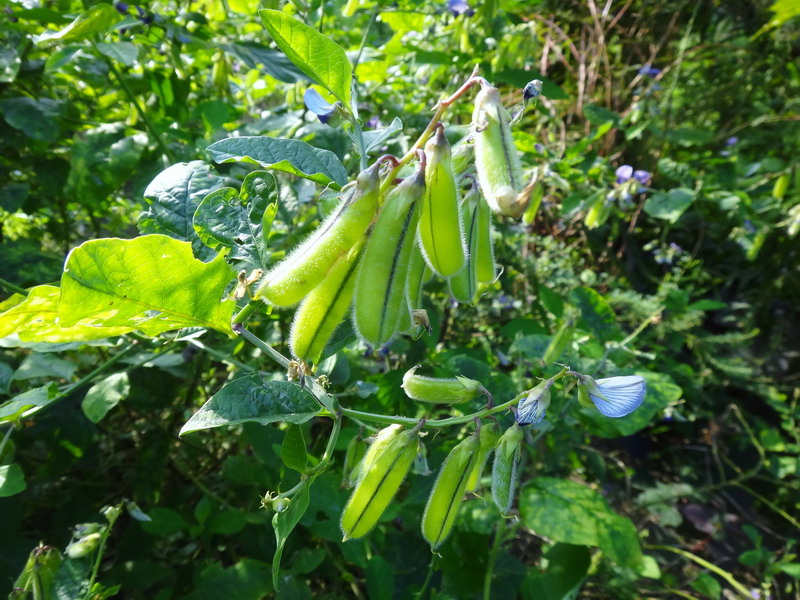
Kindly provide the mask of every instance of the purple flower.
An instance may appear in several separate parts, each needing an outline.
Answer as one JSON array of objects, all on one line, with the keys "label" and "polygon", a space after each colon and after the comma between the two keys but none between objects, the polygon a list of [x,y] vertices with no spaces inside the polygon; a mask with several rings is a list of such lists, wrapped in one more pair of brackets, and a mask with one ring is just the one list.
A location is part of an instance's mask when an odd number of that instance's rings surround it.
[{"label": "purple flower", "polygon": [[651,177],[651,175],[648,171],[644,170],[635,170],[632,175],[633,179],[637,181],[643,185],[647,185]]},{"label": "purple flower", "polygon": [[732,136],[728,138],[727,138],[725,142],[725,146],[728,147],[735,145],[739,141],[737,136]]},{"label": "purple flower", "polygon": [[129,6],[127,3],[123,2],[117,2],[115,5],[116,10],[121,14],[127,14],[129,10]]},{"label": "purple flower", "polygon": [[632,166],[627,164],[623,165],[616,169],[615,173],[617,177],[616,183],[620,184],[623,183],[631,179],[634,170]]},{"label": "purple flower", "polygon": [[639,70],[639,75],[653,78],[661,73],[661,69],[655,68],[648,64],[643,66]]},{"label": "purple flower", "polygon": [[523,97],[525,101],[530,100],[538,97],[541,95],[542,87],[542,80],[535,79],[526,84],[523,90]]},{"label": "purple flower", "polygon": [[308,88],[304,94],[304,102],[307,109],[317,115],[319,120],[324,124],[327,123],[331,116],[337,108],[335,104],[332,105],[326,102],[319,93],[313,88]]},{"label": "purple flower", "polygon": [[369,129],[373,129],[377,128],[380,124],[380,120],[378,116],[376,115],[371,117],[370,118],[367,122],[365,126]]},{"label": "purple flower", "polygon": [[546,153],[545,152],[545,148],[541,143],[538,143],[534,144],[534,150],[539,153],[542,154]]},{"label": "purple flower", "polygon": [[474,14],[474,10],[472,10],[466,0],[448,0],[447,5],[447,9],[455,16],[459,16],[465,14],[468,16],[472,16]]}]

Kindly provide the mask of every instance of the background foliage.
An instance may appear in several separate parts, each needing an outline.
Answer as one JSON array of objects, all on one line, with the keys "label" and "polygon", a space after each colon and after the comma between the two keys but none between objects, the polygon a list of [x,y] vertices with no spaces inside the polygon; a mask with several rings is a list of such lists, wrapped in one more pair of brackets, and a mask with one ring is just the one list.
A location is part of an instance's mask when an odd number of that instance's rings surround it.
[{"label": "background foliage", "polygon": [[[798,23],[793,2],[633,1],[612,3],[491,0],[462,11],[458,2],[292,2],[228,0],[138,5],[19,0],[0,14],[0,277],[10,285],[0,311],[20,304],[14,289],[59,281],[65,254],[88,239],[121,238],[149,244],[140,234],[161,233],[192,244],[194,255],[174,260],[208,262],[193,276],[174,267],[169,276],[207,281],[234,275],[212,249],[228,246],[233,267],[268,265],[304,237],[332,205],[323,184],[347,180],[343,172],[311,182],[280,168],[268,188],[249,192],[276,208],[265,248],[196,228],[195,207],[214,189],[239,187],[255,166],[223,161],[241,150],[209,145],[236,134],[302,140],[339,158],[350,175],[360,168],[347,125],[321,122],[302,104],[309,77],[276,49],[257,16],[258,8],[278,8],[305,21],[344,47],[353,66],[361,120],[378,153],[403,153],[427,123],[436,100],[457,87],[475,66],[502,91],[507,107],[521,104],[521,87],[534,77],[544,80],[544,99],[526,112],[513,135],[528,167],[541,169],[534,205],[522,221],[496,220],[496,252],[505,272],[474,307],[455,305],[443,283],[425,288],[433,335],[399,340],[375,358],[344,333],[321,369],[344,406],[388,414],[421,415],[398,387],[405,369],[421,362],[443,377],[459,373],[482,381],[498,398],[510,398],[561,362],[597,376],[639,372],[649,381],[645,406],[625,419],[608,421],[570,401],[575,390],[556,390],[548,420],[527,430],[517,519],[501,519],[484,491],[465,501],[454,533],[435,562],[417,527],[433,479],[420,464],[378,528],[365,540],[342,543],[338,520],[348,493],[340,487],[345,446],[360,428],[347,420],[336,451],[336,464],[314,482],[306,511],[283,549],[280,598],[412,598],[424,587],[429,598],[798,597],[798,424],[800,217]],[[226,330],[234,303],[219,305],[211,315],[176,310],[192,301],[179,295],[157,299],[183,316],[149,325],[153,340],[133,332],[133,321],[92,343],[33,342],[12,334],[24,316],[0,316],[0,521],[0,591],[8,594],[38,542],[61,550],[93,532],[78,524],[115,522],[102,545],[58,574],[62,597],[259,598],[272,595],[270,567],[277,541],[260,497],[298,482],[296,448],[305,446],[311,464],[324,453],[330,422],[297,415],[296,425],[247,423],[177,436],[191,415],[229,380],[252,373],[281,381],[285,371]],[[253,329],[279,350],[285,350],[291,310],[256,315]],[[434,472],[461,431],[426,437],[428,463]],[[472,104],[465,100],[447,113],[448,132],[454,141],[468,130]],[[120,242],[106,239],[93,245],[100,260],[126,261]],[[650,173],[644,184],[616,173],[623,163]],[[41,306],[54,310],[54,291],[39,289]],[[137,291],[156,295],[146,272]],[[351,90],[335,88],[343,102]]]}]

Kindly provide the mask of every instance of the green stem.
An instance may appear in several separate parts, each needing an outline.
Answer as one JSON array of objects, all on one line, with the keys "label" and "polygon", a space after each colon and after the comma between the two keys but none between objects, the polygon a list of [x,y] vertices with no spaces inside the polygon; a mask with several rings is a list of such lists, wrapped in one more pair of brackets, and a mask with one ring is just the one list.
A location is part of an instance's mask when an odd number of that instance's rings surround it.
[{"label": "green stem", "polygon": [[4,279],[0,278],[0,286],[12,292],[21,294],[27,296],[29,292],[23,288],[20,287]]},{"label": "green stem", "polygon": [[263,306],[263,303],[259,300],[253,299],[238,312],[234,317],[231,324],[240,324],[247,320],[260,306]]},{"label": "green stem", "polygon": [[334,415],[334,424],[326,448],[320,461],[317,465],[308,472],[308,475],[315,477],[326,470],[333,457],[333,453],[341,430],[342,420],[341,415],[339,414]]},{"label": "green stem", "polygon": [[355,73],[358,66],[370,32],[373,25],[380,11],[380,3],[375,7],[367,26],[364,31],[358,52],[352,66],[353,73]]},{"label": "green stem", "polygon": [[645,548],[652,550],[661,550],[671,552],[679,555],[711,571],[726,581],[744,598],[752,599],[752,595],[747,588],[738,582],[731,573],[689,552],[682,549],[663,545],[645,545]]},{"label": "green stem", "polygon": [[8,429],[3,438],[2,442],[0,442],[0,459],[2,459],[4,449],[11,434],[15,428],[15,424],[11,423]]},{"label": "green stem", "polygon": [[130,88],[125,81],[121,73],[116,67],[111,59],[103,54],[98,50],[94,41],[90,42],[97,53],[105,62],[116,79],[125,94],[133,105],[137,113],[148,131],[155,141],[165,158],[171,162],[175,162],[175,158],[152,123]]},{"label": "green stem", "polygon": [[489,552],[486,572],[484,577],[483,596],[483,600],[491,600],[491,587],[494,567],[504,535],[503,527],[505,523],[503,519],[497,521],[495,528],[495,534],[493,544]]},{"label": "green stem", "polygon": [[118,362],[127,354],[136,347],[136,343],[131,343],[118,353],[101,364],[89,373],[74,383],[69,385],[67,388],[60,393],[60,397],[67,396],[81,387],[89,383],[97,376]]},{"label": "green stem", "polygon": [[429,584],[432,577],[437,559],[439,556],[436,554],[432,554],[431,560],[427,574],[422,586],[419,591],[415,594],[417,598],[422,598]]},{"label": "green stem", "polygon": [[104,528],[97,551],[97,553],[90,578],[88,583],[86,596],[84,596],[84,600],[89,600],[94,596],[93,589],[94,583],[97,577],[105,546],[114,524],[122,506],[120,505],[111,509],[116,516],[109,520],[108,526]]}]

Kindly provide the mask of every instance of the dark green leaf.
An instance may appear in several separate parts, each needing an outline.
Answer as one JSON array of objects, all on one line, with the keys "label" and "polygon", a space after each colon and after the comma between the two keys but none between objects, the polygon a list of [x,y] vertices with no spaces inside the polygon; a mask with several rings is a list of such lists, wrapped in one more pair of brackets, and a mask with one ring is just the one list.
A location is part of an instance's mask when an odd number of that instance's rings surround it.
[{"label": "dark green leaf", "polygon": [[281,421],[298,424],[306,422],[319,413],[320,407],[309,392],[297,384],[289,382],[264,380],[257,375],[249,375],[232,381],[226,385],[206,402],[181,429],[180,435],[199,430],[250,422],[265,424]]},{"label": "dark green leaf", "polygon": [[545,555],[548,567],[544,573],[534,572],[527,577],[523,585],[523,599],[528,600],[572,600],[576,598],[590,565],[590,552],[585,546],[557,543]]},{"label": "dark green leaf", "polygon": [[104,418],[107,413],[121,401],[128,397],[130,387],[127,372],[122,372],[113,374],[94,385],[89,389],[81,404],[82,409],[87,418],[94,423],[97,423]]},{"label": "dark green leaf", "polygon": [[222,564],[215,562],[203,569],[196,583],[194,591],[187,595],[181,597],[181,600],[218,600],[225,598],[240,600],[259,600],[269,595],[270,587],[269,566],[265,563],[251,559],[244,559],[225,569]]},{"label": "dark green leaf", "polygon": [[232,248],[227,258],[232,261],[241,261],[253,268],[265,268],[269,258],[266,241],[278,207],[278,187],[274,176],[264,171],[257,171],[247,175],[238,193],[232,188],[224,188],[216,190],[204,198],[196,210],[193,220],[195,230],[203,243],[214,249],[221,247]]},{"label": "dark green leaf", "polygon": [[113,42],[109,43],[98,43],[96,46],[100,53],[129,67],[134,65],[138,55],[138,51],[136,45],[130,42]]},{"label": "dark green leaf", "polygon": [[19,464],[13,463],[8,465],[0,465],[0,498],[12,496],[17,494],[25,490],[27,486],[23,472]]},{"label": "dark green leaf", "polygon": [[620,116],[616,113],[601,106],[594,104],[588,104],[583,107],[584,115],[589,122],[597,125],[601,125],[605,123],[611,122],[615,127],[619,126]]},{"label": "dark green leaf", "polygon": [[395,583],[394,570],[392,566],[389,562],[379,555],[374,555],[370,559],[367,565],[366,572],[366,579],[367,589],[370,600],[391,600],[394,596]]},{"label": "dark green leaf", "polygon": [[223,44],[222,48],[231,55],[240,60],[251,69],[263,68],[264,71],[279,81],[294,83],[308,79],[303,72],[297,69],[284,53],[270,49],[266,46],[253,42],[238,42],[240,43]]},{"label": "dark green leaf", "polygon": [[10,98],[0,101],[0,111],[8,124],[33,139],[45,142],[52,142],[58,139],[61,134],[60,125],[64,110],[64,103],[48,98],[35,99],[26,97],[17,98]]},{"label": "dark green leaf", "polygon": [[18,381],[39,378],[52,378],[70,379],[77,367],[74,363],[49,354],[38,353],[34,352],[25,358],[14,374],[13,379]]},{"label": "dark green leaf", "polygon": [[257,164],[265,168],[279,170],[303,177],[324,185],[330,185],[338,189],[347,183],[347,174],[342,164],[334,153],[327,150],[316,148],[300,140],[292,139],[272,138],[265,136],[243,136],[221,140],[211,145],[207,149],[212,159],[217,163],[246,162]]},{"label": "dark green leaf", "polygon": [[284,464],[289,468],[302,473],[306,470],[308,459],[306,445],[301,427],[298,425],[291,425],[287,430],[281,448],[281,458]]},{"label": "dark green leaf", "polygon": [[519,504],[521,516],[524,524],[540,534],[559,542],[581,545],[598,546],[614,561],[625,566],[634,567],[641,563],[642,557],[635,528],[631,522],[611,511],[603,497],[597,492],[576,482],[548,477],[537,477],[521,490]]},{"label": "dark green leaf", "polygon": [[191,241],[195,250],[199,247],[205,248],[197,236],[193,226],[193,216],[202,200],[213,191],[224,186],[224,179],[213,173],[208,165],[201,161],[193,161],[189,163],[178,163],[161,172],[147,187],[144,193],[144,199],[149,207],[140,215],[137,225],[141,233],[161,233],[182,241]]},{"label": "dark green leaf", "polygon": [[649,215],[655,218],[666,220],[674,224],[694,201],[695,195],[692,190],[685,188],[675,188],[666,193],[662,192],[657,192],[647,199],[644,206],[644,211]]},{"label": "dark green leaf", "polygon": [[272,571],[272,576],[273,586],[277,592],[280,586],[279,575],[280,577],[280,565],[283,549],[289,536],[306,511],[310,501],[310,483],[306,482],[291,498],[287,508],[281,512],[276,513],[273,518],[272,522],[275,533],[277,547],[273,558]]},{"label": "dark green leaf", "polygon": [[0,405],[0,424],[14,422],[22,418],[30,416],[60,398],[56,384],[53,382],[47,385],[29,390],[15,397]]},{"label": "dark green leaf", "polygon": [[580,309],[582,319],[588,329],[601,341],[609,341],[618,339],[622,336],[616,321],[616,316],[613,310],[603,297],[593,289],[585,287],[579,287],[572,290],[570,294],[570,300]]},{"label": "dark green leaf", "polygon": [[279,11],[265,9],[259,11],[263,24],[278,46],[296,66],[314,81],[325,87],[349,109],[351,102],[352,67],[343,49],[329,38],[291,16]]}]

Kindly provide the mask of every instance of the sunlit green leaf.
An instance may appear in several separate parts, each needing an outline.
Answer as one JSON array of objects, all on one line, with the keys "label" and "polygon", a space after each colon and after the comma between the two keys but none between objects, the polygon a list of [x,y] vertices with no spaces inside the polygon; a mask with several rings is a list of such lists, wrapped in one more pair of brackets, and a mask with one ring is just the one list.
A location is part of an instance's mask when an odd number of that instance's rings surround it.
[{"label": "sunlit green leaf", "polygon": [[112,4],[100,3],[90,8],[78,16],[75,20],[62,30],[41,36],[40,41],[59,40],[63,42],[83,40],[106,31],[113,25],[123,19],[122,15],[116,10]]},{"label": "sunlit green leaf", "polygon": [[189,244],[163,235],[148,235],[130,240],[112,238],[89,241],[74,249],[68,256],[63,275],[59,314],[62,325],[74,325],[89,317],[108,327],[124,326],[136,328],[150,335],[184,327],[208,327],[231,335],[230,320],[235,303],[222,297],[233,275],[221,254],[209,264],[195,259]]},{"label": "sunlit green leaf", "polygon": [[0,465],[0,497],[7,497],[15,495],[25,490],[27,486],[22,468],[16,462],[8,465]]},{"label": "sunlit green leaf", "polygon": [[94,423],[101,421],[110,410],[127,397],[130,391],[130,386],[127,372],[113,374],[94,385],[89,389],[81,404],[82,409],[87,418]]},{"label": "sunlit green leaf", "polygon": [[276,10],[263,9],[259,11],[263,24],[278,46],[296,66],[313,80],[326,88],[349,109],[351,102],[352,67],[343,49],[331,39],[293,17]]}]

